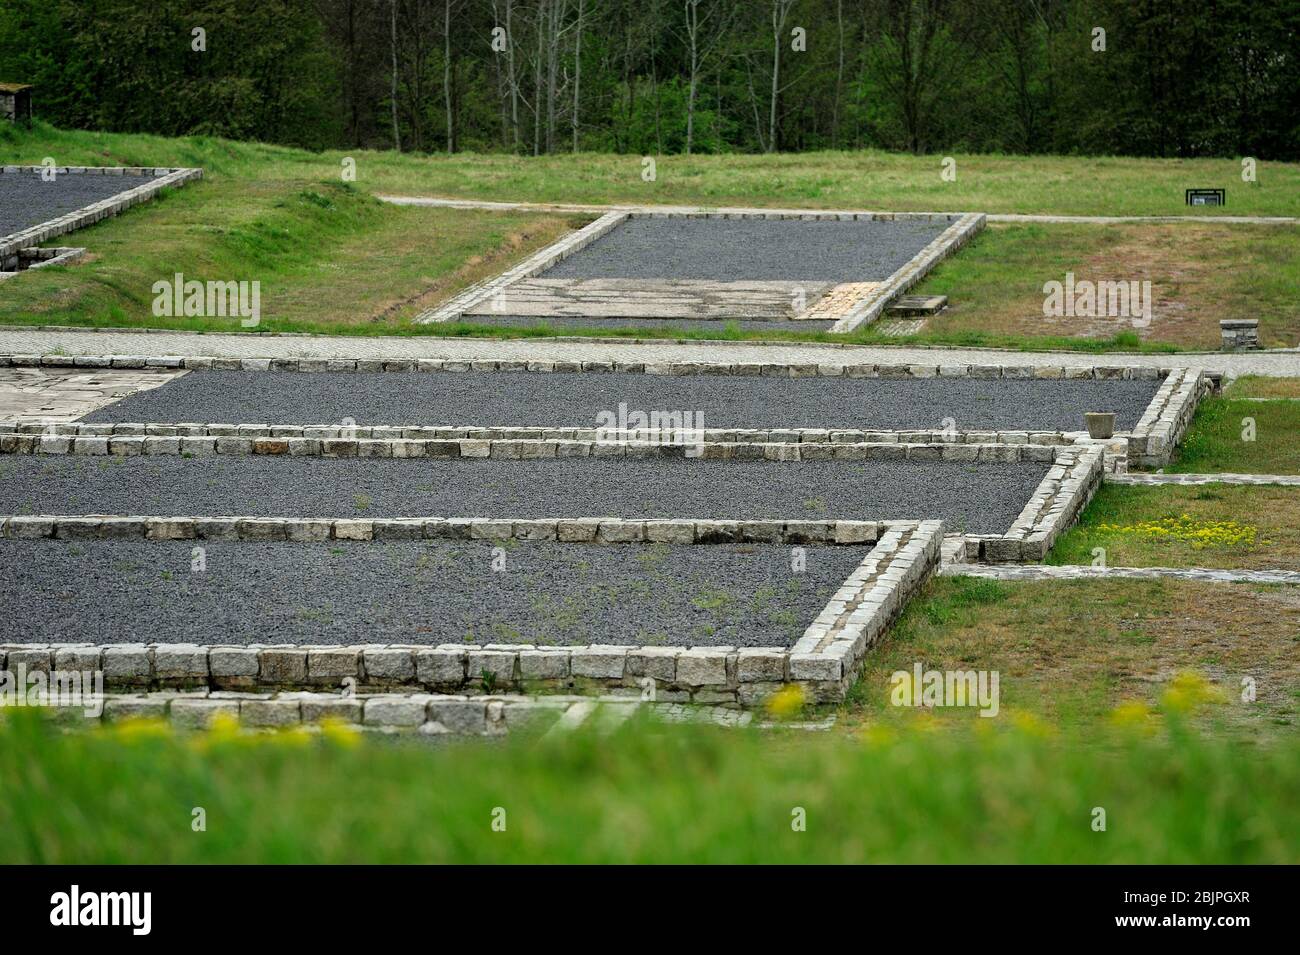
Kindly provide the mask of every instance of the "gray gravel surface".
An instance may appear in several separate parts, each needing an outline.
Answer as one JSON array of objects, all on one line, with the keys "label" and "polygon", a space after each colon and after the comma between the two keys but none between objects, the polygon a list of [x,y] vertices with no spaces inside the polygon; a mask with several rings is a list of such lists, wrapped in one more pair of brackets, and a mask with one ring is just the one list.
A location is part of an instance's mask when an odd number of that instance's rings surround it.
[{"label": "gray gravel surface", "polygon": [[738,331],[827,332],[835,322],[805,320],[797,322],[785,321],[731,319],[723,320],[672,319],[660,318],[608,318],[578,317],[548,318],[533,316],[472,315],[464,319],[465,324],[523,328],[546,327],[555,330],[593,328],[628,329],[639,331],[655,330],[660,332],[709,331],[720,337],[726,328],[733,328]]},{"label": "gray gravel surface", "polygon": [[39,173],[0,173],[0,236],[20,231],[144,184],[158,177],[150,176],[113,176],[64,173],[49,182],[42,180]]},{"label": "gray gravel surface", "polygon": [[627,221],[542,274],[546,278],[670,278],[727,281],[758,280],[853,281],[881,281],[898,269],[949,226],[947,222],[877,221],[798,221],[746,219],[636,218]]},{"label": "gray gravel surface", "polygon": [[526,519],[560,517],[807,520],[834,519],[899,520],[940,518],[949,522],[949,532],[996,533],[1009,527],[1045,474],[1047,465],[892,462],[747,462],[694,459],[555,459],[547,461],[265,458],[242,456],[204,458],[158,457],[104,458],[23,456],[0,459],[0,514],[74,514],[294,516],[339,518],[445,516]]},{"label": "gray gravel surface", "polygon": [[948,417],[962,430],[1083,430],[1085,411],[1116,411],[1118,429],[1131,429],[1156,392],[1159,382],[1114,380],[1044,380],[941,378],[907,380],[648,375],[637,373],[289,373],[194,371],[154,390],[137,393],[85,416],[91,422],[330,424],[349,418],[362,425],[596,427],[601,411],[617,414],[620,403],[644,412],[690,412],[699,416],[698,426],[721,428],[832,428],[903,429],[941,428]]},{"label": "gray gravel surface", "polygon": [[566,644],[791,646],[865,554],[863,547],[806,548],[806,571],[791,573],[789,548],[773,545],[594,545],[515,542],[505,548],[504,570],[493,572],[493,546],[486,542],[396,542],[385,544],[212,543],[205,545],[206,571],[192,572],[190,542],[20,541],[0,541],[0,600],[23,611],[0,616],[0,642],[117,642],[137,640],[207,644],[503,643]]}]

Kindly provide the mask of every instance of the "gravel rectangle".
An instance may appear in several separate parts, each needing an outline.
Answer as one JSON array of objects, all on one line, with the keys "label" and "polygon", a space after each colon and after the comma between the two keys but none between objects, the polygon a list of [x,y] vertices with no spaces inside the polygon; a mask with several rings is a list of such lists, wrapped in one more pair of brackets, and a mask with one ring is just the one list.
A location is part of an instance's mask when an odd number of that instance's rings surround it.
[{"label": "gravel rectangle", "polygon": [[546,278],[668,278],[731,281],[757,280],[852,281],[882,281],[898,270],[949,226],[948,222],[880,220],[830,221],[632,217],[577,253],[567,257],[541,275]]},{"label": "gravel rectangle", "polygon": [[120,642],[127,638],[200,644],[523,643],[540,645],[791,646],[864,556],[866,547],[804,547],[805,570],[793,572],[790,548],[776,545],[598,545],[506,542],[499,550],[487,542],[399,542],[379,544],[206,543],[203,571],[195,571],[189,542],[17,541],[0,541],[0,597],[8,611],[0,620],[0,642]]},{"label": "gravel rectangle", "polygon": [[150,182],[159,177],[152,175],[113,175],[70,173],[59,173],[50,181],[43,180],[39,172],[0,173],[0,236],[16,233]]},{"label": "gravel rectangle", "polygon": [[1045,474],[1048,465],[901,461],[744,461],[701,459],[357,459],[162,456],[156,457],[12,457],[0,460],[0,514],[80,514],[325,517],[331,518],[470,517],[518,519],[584,517],[639,519],[804,520],[946,520],[950,533],[1000,533],[1010,526]]},{"label": "gravel rectangle", "polygon": [[1156,380],[919,378],[903,379],[833,377],[804,378],[706,375],[661,376],[636,373],[481,372],[273,373],[250,371],[193,371],[161,387],[132,395],[84,417],[87,422],[338,424],[349,418],[359,425],[440,426],[597,427],[601,412],[617,414],[621,403],[630,410],[692,413],[694,425],[703,428],[856,428],[872,430],[940,429],[951,419],[956,430],[1083,430],[1085,411],[1116,411],[1118,430],[1132,429],[1161,384]]}]

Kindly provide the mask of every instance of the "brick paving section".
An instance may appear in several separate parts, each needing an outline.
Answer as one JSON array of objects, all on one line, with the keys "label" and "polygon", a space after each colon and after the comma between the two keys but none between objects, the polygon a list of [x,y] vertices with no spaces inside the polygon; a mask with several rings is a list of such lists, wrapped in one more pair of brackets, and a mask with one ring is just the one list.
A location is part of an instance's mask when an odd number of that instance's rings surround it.
[{"label": "brick paving section", "polygon": [[1091,354],[1056,352],[1024,352],[989,349],[925,348],[744,342],[605,341],[452,339],[440,337],[387,337],[273,336],[226,334],[147,333],[124,331],[100,331],[0,328],[0,354],[199,356],[250,358],[299,357],[315,358],[497,360],[651,362],[847,363],[978,364],[1085,367],[1097,365],[1167,368],[1173,366],[1228,374],[1300,377],[1300,349],[1246,354],[1190,353],[1173,355]]}]

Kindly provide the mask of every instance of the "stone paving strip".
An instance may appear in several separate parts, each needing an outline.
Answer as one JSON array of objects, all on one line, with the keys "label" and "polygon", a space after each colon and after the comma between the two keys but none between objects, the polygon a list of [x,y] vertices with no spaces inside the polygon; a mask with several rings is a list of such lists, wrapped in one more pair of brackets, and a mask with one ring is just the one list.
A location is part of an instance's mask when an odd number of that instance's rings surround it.
[{"label": "stone paving strip", "polygon": [[[158,390],[92,410],[82,419],[88,423],[212,424],[225,422],[282,426],[338,427],[345,419],[362,426],[387,423],[381,431],[394,437],[422,425],[462,431],[467,427],[592,430],[683,428],[706,431],[707,440],[733,430],[799,432],[805,440],[839,440],[874,433],[889,441],[900,431],[914,435],[945,435],[945,425],[968,443],[1023,442],[1061,444],[1082,438],[1085,411],[1115,411],[1120,433],[1133,428],[1158,395],[1162,382],[1151,373],[1131,378],[913,376],[908,368],[870,368],[874,375],[822,374],[808,376],[737,374],[728,366],[672,375],[626,371],[551,373],[465,371],[454,373],[406,372],[320,372],[290,376],[249,371],[213,370],[187,373]],[[0,369],[0,389],[9,375],[54,374],[56,369]],[[9,423],[0,412],[0,429]]]},{"label": "stone paving strip", "polygon": [[781,688],[794,683],[819,702],[842,699],[869,647],[938,565],[942,525],[930,520],[905,529],[891,528],[869,552],[791,649],[774,646],[589,645],[580,647],[492,644],[306,646],[222,646],[192,643],[116,644],[0,644],[8,668],[100,670],[109,689],[200,687],[225,690],[308,688],[405,688],[484,694],[519,689],[535,692],[607,691],[619,689],[667,702],[756,705]]},{"label": "stone paving strip", "polygon": [[942,566],[941,573],[947,576],[970,576],[1006,580],[1133,579],[1152,579],[1165,578],[1233,583],[1284,584],[1300,584],[1300,572],[1280,570],[1232,570],[1205,568],[1129,567],[1094,567],[1090,565],[996,565],[953,563]]},{"label": "stone paving strip", "polygon": [[188,182],[202,177],[202,170],[194,168],[108,167],[51,167],[55,177],[52,182],[42,179],[47,167],[6,165],[0,168],[0,271],[16,270],[19,251],[43,244],[61,235],[114,216],[135,205],[146,202],[163,189],[182,186]]},{"label": "stone paving strip", "polygon": [[71,422],[105,406],[134,394],[159,387],[188,372],[155,369],[134,371],[105,369],[46,368],[29,366],[0,368],[0,430],[12,430],[15,424],[26,421],[39,421],[46,423]]},{"label": "stone paving strip", "polygon": [[[599,214],[613,210],[686,214],[703,212],[705,208],[696,206],[595,204],[498,201],[442,197],[425,197],[377,195],[378,200],[397,205],[473,209],[491,211],[531,211]],[[1096,216],[1078,215],[991,213],[986,216],[990,222],[1086,223],[1095,224],[1189,222],[1193,223],[1262,224],[1292,225],[1300,222],[1296,217],[1284,216],[1179,215],[1165,216]],[[753,207],[724,207],[707,210],[716,215],[765,215],[770,214],[795,216],[820,215],[829,217],[866,216],[905,218],[911,216],[933,217],[959,215],[952,213],[930,212],[889,212],[862,210],[807,210]]]},{"label": "stone paving strip", "polygon": [[1106,476],[1107,482],[1112,483],[1134,485],[1176,485],[1193,486],[1211,484],[1300,486],[1300,475],[1283,475],[1220,473],[1201,474],[1191,473],[1154,474],[1138,473],[1126,473]]},{"label": "stone paving strip", "polygon": [[1200,400],[1214,389],[1214,381],[1197,370],[1173,369],[1164,378],[1152,401],[1128,436],[1125,466],[1163,467],[1168,464],[1176,447],[1190,425]]},{"label": "stone paving strip", "polygon": [[726,365],[744,369],[768,366],[915,367],[920,375],[940,375],[942,369],[979,368],[1041,369],[1044,376],[1092,374],[1088,369],[1103,368],[1101,376],[1133,377],[1140,368],[1159,377],[1171,364],[1217,376],[1257,375],[1300,378],[1300,349],[1274,349],[1250,353],[1186,352],[1177,355],[1117,353],[1100,358],[1090,353],[780,341],[689,341],[580,338],[493,339],[452,336],[325,336],[290,333],[188,332],[168,329],[74,328],[59,326],[0,326],[0,366],[12,356],[27,364],[68,364],[74,355],[94,362],[117,361],[183,368],[186,359],[199,359],[199,367],[212,368],[214,359],[254,359],[252,367],[271,365],[296,368],[299,359],[339,362],[339,369],[386,366],[416,368],[424,361],[506,368],[534,365],[631,367],[648,365]]},{"label": "stone paving strip", "polygon": [[547,648],[596,645],[701,646],[792,646],[875,542],[844,546],[761,544],[682,545],[676,544],[482,540],[396,540],[372,543],[204,542],[196,555],[192,542],[141,540],[0,540],[4,602],[23,613],[0,624],[0,642],[111,642],[137,632],[158,643],[346,645],[359,640],[416,646],[488,644]]},{"label": "stone paving strip", "polygon": [[722,321],[739,318],[754,321],[790,321],[803,318],[798,302],[820,300],[831,288],[833,283],[798,281],[713,281],[690,279],[577,279],[534,278],[517,281],[505,291],[464,311],[465,321],[508,315],[549,319],[558,324],[573,318]]},{"label": "stone paving strip", "polygon": [[[944,519],[953,533],[1001,535],[1025,505],[1068,464],[1051,463],[1080,460],[1076,449],[1027,446],[705,445],[703,450],[774,455],[754,460],[660,456],[682,448],[647,446],[653,457],[601,457],[601,450],[624,455],[628,446],[574,443],[597,452],[589,458],[522,457],[556,451],[564,442],[491,442],[518,451],[520,458],[374,459],[231,455],[186,458],[175,454],[151,456],[19,455],[0,458],[0,515],[180,515],[372,520],[437,517],[479,517],[504,522],[577,518],[648,520],[810,521]],[[154,439],[115,438],[95,440],[143,442]],[[823,460],[811,457],[819,446],[828,452]],[[955,450],[969,456],[965,461],[950,457]]]}]

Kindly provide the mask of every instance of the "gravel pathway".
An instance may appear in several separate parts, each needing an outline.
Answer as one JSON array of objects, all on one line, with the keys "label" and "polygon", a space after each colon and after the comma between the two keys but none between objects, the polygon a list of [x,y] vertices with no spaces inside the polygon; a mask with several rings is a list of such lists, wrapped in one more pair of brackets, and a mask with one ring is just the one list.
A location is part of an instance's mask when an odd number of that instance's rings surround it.
[{"label": "gravel pathway", "polygon": [[504,551],[504,570],[493,571],[493,546],[487,542],[420,542],[312,544],[208,543],[205,548],[206,571],[193,572],[190,542],[0,541],[0,602],[22,610],[0,618],[0,642],[118,642],[129,638],[202,644],[527,643],[542,645],[670,645],[791,646],[866,553],[862,547],[807,547],[805,572],[792,574],[789,548],[773,545],[596,545],[512,542]]},{"label": "gravel pathway", "polygon": [[881,281],[901,267],[950,225],[945,221],[821,221],[677,218],[632,218],[542,274],[546,278],[665,278],[725,281],[760,280],[849,281]]},{"label": "gravel pathway", "polygon": [[944,519],[950,532],[998,533],[1010,526],[1046,472],[1047,465],[934,462],[746,462],[692,459],[437,460],[268,458],[242,457],[223,458],[133,457],[129,458],[15,457],[0,460],[0,514],[95,514],[365,518],[440,516],[529,519],[568,517],[607,517],[633,519],[878,520]]},{"label": "gravel pathway", "polygon": [[0,173],[0,236],[18,232],[152,181],[156,176],[60,174],[52,181],[44,181],[39,173]]},{"label": "gravel pathway", "polygon": [[617,416],[621,404],[630,411],[691,412],[696,428],[860,428],[884,430],[939,428],[951,417],[959,430],[1082,430],[1084,411],[1116,411],[1118,429],[1132,428],[1156,392],[1159,382],[1135,380],[899,379],[736,377],[707,375],[663,376],[634,373],[287,373],[195,371],[151,391],[137,393],[85,416],[88,422],[331,424],[350,418],[360,425],[596,427],[603,412]]},{"label": "gravel pathway", "polygon": [[1219,353],[1142,354],[1061,352],[808,343],[625,341],[534,339],[503,340],[422,336],[337,336],[148,332],[114,329],[100,331],[18,327],[0,327],[0,354],[199,356],[247,358],[304,357],[310,358],[583,361],[625,362],[864,363],[918,364],[932,367],[964,364],[1048,367],[1134,366],[1162,368],[1181,367],[1239,375],[1300,376],[1300,349],[1231,354]]}]

